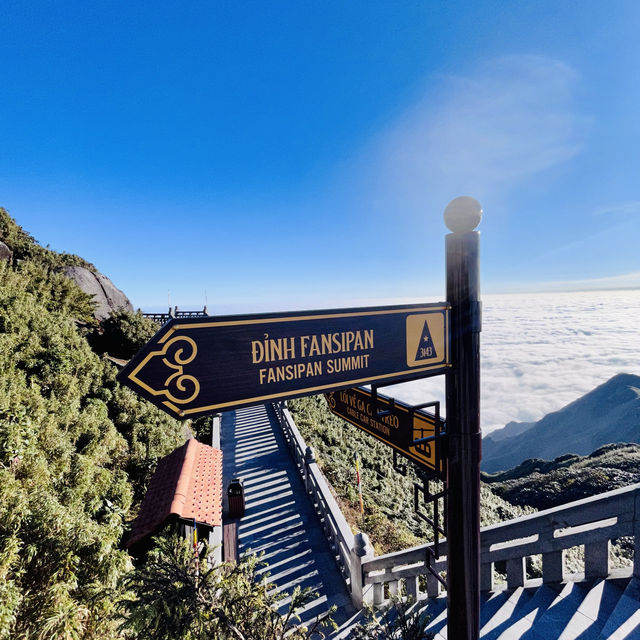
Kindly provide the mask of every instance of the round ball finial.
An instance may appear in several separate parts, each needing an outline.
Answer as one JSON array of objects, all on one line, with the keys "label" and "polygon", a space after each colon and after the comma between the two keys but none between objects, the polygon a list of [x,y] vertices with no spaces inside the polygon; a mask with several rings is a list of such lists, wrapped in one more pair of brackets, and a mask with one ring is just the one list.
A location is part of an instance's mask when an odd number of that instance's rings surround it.
[{"label": "round ball finial", "polygon": [[463,233],[472,231],[477,227],[481,220],[483,212],[480,203],[475,199],[469,196],[461,196],[452,200],[445,209],[444,214],[444,219],[445,223],[450,230],[455,233]]}]

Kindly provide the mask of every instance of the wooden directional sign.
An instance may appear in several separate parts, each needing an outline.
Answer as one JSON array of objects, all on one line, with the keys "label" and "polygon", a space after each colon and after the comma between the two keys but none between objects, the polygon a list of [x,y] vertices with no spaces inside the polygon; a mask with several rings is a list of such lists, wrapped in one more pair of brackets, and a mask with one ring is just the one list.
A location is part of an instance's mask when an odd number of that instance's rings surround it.
[{"label": "wooden directional sign", "polygon": [[[363,388],[353,388],[326,393],[325,397],[331,412],[392,447],[405,456],[420,465],[440,474],[444,471],[441,452],[436,451],[437,441],[425,442],[415,442],[435,435],[436,420],[439,420],[440,432],[444,431],[444,421],[429,413],[420,410],[412,411],[410,406],[382,395],[377,394],[377,403],[374,404],[372,392]],[[386,414],[379,417],[379,411]]]},{"label": "wooden directional sign", "polygon": [[449,307],[446,303],[238,316],[175,319],[166,324],[118,374],[119,380],[174,417],[185,418],[275,400],[320,393],[370,382],[399,382],[443,373],[450,368],[449,341]]}]

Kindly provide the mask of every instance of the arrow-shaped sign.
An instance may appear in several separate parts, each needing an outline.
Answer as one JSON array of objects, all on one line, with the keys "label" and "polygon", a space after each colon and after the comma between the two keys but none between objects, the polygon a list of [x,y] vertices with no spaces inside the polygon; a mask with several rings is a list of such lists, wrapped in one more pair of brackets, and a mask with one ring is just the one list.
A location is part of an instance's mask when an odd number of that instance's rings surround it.
[{"label": "arrow-shaped sign", "polygon": [[[117,376],[119,380],[174,417],[185,418],[274,400],[291,398],[355,386],[369,382],[399,382],[443,373],[450,367],[449,344],[449,306],[445,303],[374,308],[342,309],[257,315],[175,319],[166,324]],[[428,353],[419,351],[426,331],[430,338]]]},{"label": "arrow-shaped sign", "polygon": [[364,388],[351,388],[325,394],[326,401],[332,413],[385,443],[416,463],[443,476],[445,468],[442,452],[437,449],[442,446],[437,434],[444,432],[445,422],[437,416],[423,410],[414,410],[409,405],[380,394],[374,399],[372,392]]}]

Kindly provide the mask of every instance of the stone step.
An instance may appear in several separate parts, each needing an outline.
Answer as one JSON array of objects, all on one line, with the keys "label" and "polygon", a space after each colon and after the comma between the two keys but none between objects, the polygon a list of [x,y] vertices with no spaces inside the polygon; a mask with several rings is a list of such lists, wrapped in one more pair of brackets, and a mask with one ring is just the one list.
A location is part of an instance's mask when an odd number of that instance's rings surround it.
[{"label": "stone step", "polygon": [[514,610],[512,618],[514,618],[515,622],[508,621],[500,627],[496,628],[493,632],[481,636],[487,640],[514,640],[523,638],[537,624],[557,595],[556,591],[547,585],[542,585],[535,590],[528,601],[519,606]]},{"label": "stone step", "polygon": [[423,614],[428,615],[430,619],[427,630],[433,633],[441,632],[446,626],[447,606],[447,601],[446,596],[440,596],[436,598],[432,598],[427,601],[427,605],[424,609]]},{"label": "stone step", "polygon": [[[480,638],[486,640],[640,640],[640,579],[627,580],[610,579],[593,582],[573,582],[492,592],[481,594],[480,623],[481,627]],[[422,614],[431,617],[427,630],[435,634],[435,640],[445,640],[447,636],[447,606],[446,595],[422,601]]]},{"label": "stone step", "polygon": [[238,526],[238,546],[241,555],[258,552],[266,566],[259,568],[259,575],[266,576],[281,596],[278,603],[281,613],[286,613],[295,587],[311,588],[317,595],[296,613],[305,625],[312,625],[317,618],[325,616],[334,604],[337,608],[334,618],[339,625],[356,615],[348,591],[337,564],[335,554],[322,531],[321,525],[307,495],[296,464],[292,458],[281,428],[272,409],[266,405],[224,413],[221,422],[221,443],[223,451],[223,474],[226,487],[232,477],[240,477],[244,480],[246,511]]},{"label": "stone step", "polygon": [[591,587],[558,639],[559,640],[597,640],[604,625],[615,608],[622,593],[622,589],[609,580],[599,580]]},{"label": "stone step", "polygon": [[589,585],[569,582],[563,585],[555,585],[555,596],[529,631],[522,636],[522,640],[549,640],[553,638],[559,638],[589,591]]},{"label": "stone step", "polygon": [[532,596],[528,590],[522,587],[519,587],[511,591],[506,592],[507,597],[495,611],[481,627],[480,632],[480,637],[490,639],[498,638],[504,630],[516,622],[519,617],[518,611],[524,611],[528,602]]},{"label": "stone step", "polygon": [[615,607],[602,629],[598,638],[602,640],[636,640],[640,639],[640,580],[637,578],[632,578],[619,599]]}]

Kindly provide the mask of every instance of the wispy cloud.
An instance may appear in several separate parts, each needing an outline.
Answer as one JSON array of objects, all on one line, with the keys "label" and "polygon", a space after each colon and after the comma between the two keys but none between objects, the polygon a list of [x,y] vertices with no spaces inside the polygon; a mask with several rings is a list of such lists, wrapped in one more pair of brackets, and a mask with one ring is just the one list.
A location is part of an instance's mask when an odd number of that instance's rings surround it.
[{"label": "wispy cloud", "polygon": [[587,279],[577,280],[554,281],[530,285],[531,288],[535,287],[539,291],[585,291],[598,290],[617,289],[640,288],[640,270],[628,273],[611,276]]},{"label": "wispy cloud", "polygon": [[612,216],[617,215],[640,215],[640,201],[630,201],[625,203],[613,204],[599,208],[594,211],[594,215],[608,215]]},{"label": "wispy cloud", "polygon": [[492,289],[492,293],[525,292],[550,292],[554,291],[565,292],[594,291],[629,289],[640,289],[640,270],[611,276],[584,279],[545,281],[526,283],[519,282],[510,284],[506,283]]},{"label": "wispy cloud", "polygon": [[396,194],[419,194],[423,199],[425,193],[453,194],[470,193],[485,196],[499,191],[503,193],[526,179],[572,158],[581,148],[587,122],[576,107],[576,93],[579,81],[576,73],[563,62],[539,56],[509,56],[493,60],[478,67],[473,74],[462,76],[443,76],[433,79],[423,97],[397,121],[383,137],[376,154],[381,172],[378,183],[382,190],[390,188]]}]

